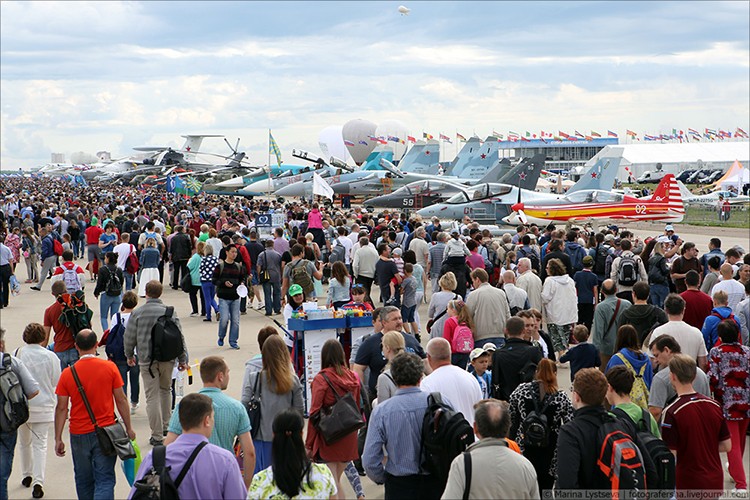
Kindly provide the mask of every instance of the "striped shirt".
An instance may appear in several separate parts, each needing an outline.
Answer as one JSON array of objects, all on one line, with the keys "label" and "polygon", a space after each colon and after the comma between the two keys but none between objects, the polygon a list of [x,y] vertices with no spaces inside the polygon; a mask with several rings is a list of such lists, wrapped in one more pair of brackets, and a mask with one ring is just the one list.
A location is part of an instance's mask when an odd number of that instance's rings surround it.
[{"label": "striped shirt", "polygon": [[[427,406],[428,393],[417,387],[408,387],[397,390],[394,396],[375,407],[371,415],[362,461],[368,477],[381,485],[385,480],[385,473],[395,476],[406,476],[420,474],[420,450],[422,422]],[[387,464],[383,465],[384,447],[388,457]],[[447,403],[446,397],[442,400]]]},{"label": "striped shirt", "polygon": [[430,273],[430,277],[435,277],[439,276],[443,261],[445,249],[445,244],[442,242],[438,242],[438,243],[429,247]]},{"label": "striped shirt", "polygon": [[[210,397],[213,403],[215,424],[209,442],[232,452],[235,437],[251,431],[249,418],[243,406],[239,401],[224,394],[220,389],[212,387],[204,387],[198,392]],[[169,424],[168,431],[179,435],[182,434],[182,427],[179,420],[179,402],[173,411]]]}]

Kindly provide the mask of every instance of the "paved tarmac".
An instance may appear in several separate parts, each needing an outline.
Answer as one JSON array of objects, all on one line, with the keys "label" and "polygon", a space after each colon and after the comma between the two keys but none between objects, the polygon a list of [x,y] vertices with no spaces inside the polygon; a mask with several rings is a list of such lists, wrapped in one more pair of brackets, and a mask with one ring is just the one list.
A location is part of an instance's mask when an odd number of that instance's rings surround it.
[{"label": "paved tarmac", "polygon": [[[226,346],[221,348],[216,345],[218,323],[204,323],[201,317],[189,318],[190,308],[188,296],[182,292],[167,288],[162,298],[168,304],[174,306],[183,326],[190,354],[191,363],[197,363],[204,357],[210,355],[223,355],[230,367],[230,382],[226,393],[239,400],[245,361],[258,352],[256,337],[257,332],[261,327],[274,324],[260,312],[248,310],[248,314],[241,318],[239,350],[232,350]],[[6,350],[12,352],[22,344],[21,335],[26,324],[33,321],[42,323],[44,309],[53,302],[48,280],[40,293],[33,291],[24,284],[20,295],[11,299],[9,308],[0,311],[0,323],[6,330]],[[54,454],[54,430],[50,428],[46,467],[45,498],[60,499],[75,498],[75,486],[73,478],[73,466],[70,452],[62,459]],[[723,249],[739,244],[746,250],[750,250],[750,233],[744,229],[705,228],[676,225],[677,232],[686,241],[694,241],[701,253],[708,251],[708,240],[715,236],[722,238]],[[145,396],[141,389],[141,406],[132,418],[138,442],[145,455],[150,449],[148,442],[149,431],[145,408]],[[31,490],[21,486],[20,462],[17,452],[8,486],[10,498],[31,498]],[[640,223],[628,225],[641,238],[662,234],[663,224]],[[366,496],[370,498],[383,498],[383,489],[366,478],[362,478]],[[126,498],[130,489],[121,470],[117,470],[116,498]],[[93,283],[86,283],[87,298],[94,312],[94,324],[99,326],[97,301],[93,297]],[[568,369],[559,370],[560,387],[566,388],[570,386]],[[199,374],[194,370],[194,384],[186,387],[186,393],[198,391],[201,387]],[[341,480],[346,498],[356,498],[344,475]],[[23,282],[26,278],[25,267],[22,263],[18,269],[18,279]],[[419,310],[423,323],[427,318],[427,304],[421,304]],[[725,473],[725,488],[730,491],[733,486]],[[64,441],[69,450],[69,439],[66,426]]]}]

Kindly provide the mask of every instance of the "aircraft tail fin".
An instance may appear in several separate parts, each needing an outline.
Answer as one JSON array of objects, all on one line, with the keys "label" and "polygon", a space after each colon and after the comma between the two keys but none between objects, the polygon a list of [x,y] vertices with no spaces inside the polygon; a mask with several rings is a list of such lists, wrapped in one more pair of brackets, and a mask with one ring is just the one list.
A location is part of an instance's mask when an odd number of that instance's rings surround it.
[{"label": "aircraft tail fin", "polygon": [[496,163],[494,167],[487,171],[487,173],[480,179],[476,181],[477,184],[486,183],[495,183],[500,182],[500,179],[505,175],[506,175],[510,166],[510,159],[504,158]]},{"label": "aircraft tail fin", "polygon": [[685,212],[681,190],[677,180],[673,174],[667,174],[662,179],[655,189],[650,201],[656,203],[666,203],[668,212],[674,216],[683,217]]},{"label": "aircraft tail fin", "polygon": [[602,157],[598,158],[589,170],[583,174],[581,178],[567,191],[570,193],[586,189],[611,190],[613,185],[623,156],[614,150],[618,148],[610,148],[609,151],[616,153],[612,156]]},{"label": "aircraft tail fin", "polygon": [[694,196],[682,182],[683,181],[676,181],[679,188],[680,193],[683,199],[690,198]]},{"label": "aircraft tail fin", "polygon": [[500,179],[499,182],[521,187],[523,189],[534,190],[538,181],[545,164],[546,158],[546,154],[537,154],[530,158],[523,159]]}]

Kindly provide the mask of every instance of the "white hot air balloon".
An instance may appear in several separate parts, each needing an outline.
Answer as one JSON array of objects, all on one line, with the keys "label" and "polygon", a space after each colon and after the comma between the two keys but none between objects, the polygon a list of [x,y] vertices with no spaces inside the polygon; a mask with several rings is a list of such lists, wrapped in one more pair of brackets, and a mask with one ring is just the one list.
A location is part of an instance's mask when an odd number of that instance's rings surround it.
[{"label": "white hot air balloon", "polygon": [[377,127],[375,123],[362,119],[353,119],[342,126],[342,138],[345,145],[356,165],[361,165],[377,144],[371,137],[374,136]]},{"label": "white hot air balloon", "polygon": [[407,149],[409,132],[406,125],[402,122],[398,120],[389,119],[384,121],[379,124],[376,130],[376,136],[384,137],[387,142],[387,148],[393,149],[394,155],[394,159],[399,160],[403,157]]},{"label": "white hot air balloon", "polygon": [[318,139],[319,146],[323,154],[323,158],[328,162],[332,156],[344,161],[347,161],[349,157],[348,151],[342,136],[342,125],[334,125],[325,128],[320,131]]},{"label": "white hot air balloon", "polygon": [[409,15],[410,11],[410,9],[405,6],[402,5],[398,7],[398,11],[402,16],[406,16]]}]

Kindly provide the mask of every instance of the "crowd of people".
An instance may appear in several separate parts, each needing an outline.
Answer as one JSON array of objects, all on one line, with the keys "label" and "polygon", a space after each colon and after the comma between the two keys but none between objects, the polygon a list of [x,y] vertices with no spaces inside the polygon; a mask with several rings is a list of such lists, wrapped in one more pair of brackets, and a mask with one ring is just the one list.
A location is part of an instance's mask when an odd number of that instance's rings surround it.
[{"label": "crowd of people", "polygon": [[[104,455],[95,428],[115,424],[115,408],[126,434],[135,439],[130,416],[138,411],[143,386],[151,449],[137,473],[131,494],[136,498],[159,458],[171,468],[180,496],[197,498],[344,497],[340,478],[345,475],[359,499],[364,497],[361,475],[384,486],[385,498],[536,498],[553,491],[619,490],[722,493],[725,466],[738,494],[748,494],[744,447],[750,419],[750,258],[741,247],[722,249],[721,239],[712,237],[705,252],[679,237],[672,225],[645,241],[613,225],[599,231],[523,226],[499,239],[468,218],[450,223],[387,212],[376,215],[360,208],[343,210],[317,203],[228,199],[204,194],[190,198],[127,187],[80,188],[52,179],[7,179],[0,218],[0,308],[12,307],[25,269],[26,294],[41,292],[49,278],[52,303],[23,330],[23,344],[2,358],[3,375],[27,397],[28,416],[5,412],[3,416],[0,498],[5,498],[16,447],[19,451],[24,486],[42,498],[49,427],[53,427],[55,454],[65,456],[64,428],[67,420],[78,498],[113,498],[116,456]],[[260,353],[245,362],[241,398],[227,396],[230,369],[219,348],[241,349],[241,317],[254,308],[283,327],[310,300],[334,309],[359,309],[372,314],[373,331],[349,347],[332,338],[322,346],[320,372],[313,378],[310,402],[289,353],[299,349],[285,332],[268,325],[256,333]],[[216,322],[216,354],[200,360],[203,389],[177,399],[174,379],[188,367],[188,347],[174,304],[163,299],[164,285],[185,292],[193,321]],[[321,420],[346,399],[352,424],[333,440]],[[424,423],[434,411],[446,412],[454,426],[434,425],[443,449],[431,447]],[[614,467],[613,435],[631,447],[628,478]],[[254,226],[256,213],[285,213],[285,224],[271,230]],[[654,448],[674,452],[677,464],[654,459]],[[569,371],[571,391],[559,387],[560,370]],[[99,301],[99,323],[92,322],[94,301]],[[94,289],[87,305],[86,284]]]}]

